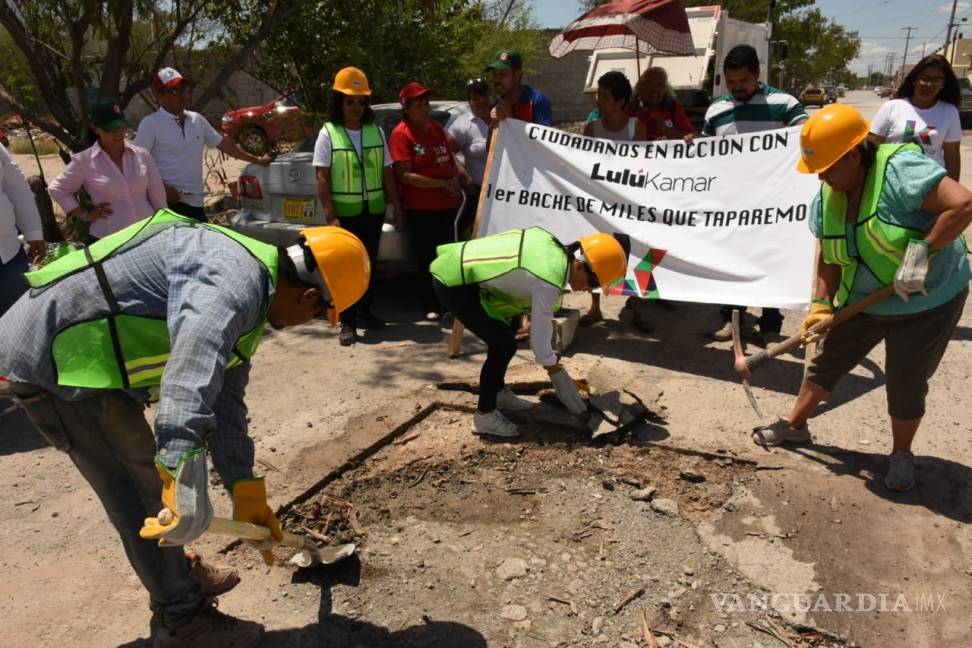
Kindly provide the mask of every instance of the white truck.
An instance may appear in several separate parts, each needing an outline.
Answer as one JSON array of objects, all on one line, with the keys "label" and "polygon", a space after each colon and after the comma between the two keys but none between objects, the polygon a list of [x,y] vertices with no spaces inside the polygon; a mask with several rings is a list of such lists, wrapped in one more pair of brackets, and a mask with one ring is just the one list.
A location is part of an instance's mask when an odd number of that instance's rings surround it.
[{"label": "white truck", "polygon": [[766,83],[768,72],[768,57],[770,50],[770,27],[767,23],[755,24],[733,19],[721,6],[706,6],[686,9],[696,54],[689,56],[676,56],[642,53],[639,61],[635,51],[623,49],[607,49],[593,51],[585,83],[585,90],[596,89],[597,79],[606,72],[614,70],[623,72],[634,86],[641,71],[653,66],[663,67],[668,73],[669,81],[693,122],[700,126],[706,109],[713,99],[727,93],[722,71],[724,57],[733,47],[740,44],[751,44],[757,51],[760,61],[760,80]]}]

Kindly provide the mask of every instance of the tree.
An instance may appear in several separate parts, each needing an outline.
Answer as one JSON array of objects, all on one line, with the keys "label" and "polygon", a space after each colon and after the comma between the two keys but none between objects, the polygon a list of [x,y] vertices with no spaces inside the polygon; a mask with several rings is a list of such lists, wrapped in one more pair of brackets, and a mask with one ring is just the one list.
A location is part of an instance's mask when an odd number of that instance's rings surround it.
[{"label": "tree", "polygon": [[580,6],[582,13],[585,13],[611,1],[612,0],[583,0],[580,2]]},{"label": "tree", "polygon": [[[344,2],[317,0],[305,11],[286,20],[257,52],[247,70],[281,90],[299,90],[306,105],[315,111],[326,111],[329,104],[330,88],[335,73],[344,66],[353,65],[365,71],[373,90],[372,103],[395,101],[398,89],[413,80],[435,88],[438,96],[450,98],[465,97],[465,84],[468,79],[484,76],[483,67],[501,47],[512,47],[522,52],[529,66],[530,56],[545,42],[545,36],[535,23],[530,6],[524,2],[459,0],[357,0],[351,12]],[[232,33],[241,28],[237,20],[228,25]]]},{"label": "tree", "polygon": [[177,58],[179,51],[191,58],[194,46],[209,44],[200,34],[218,30],[222,16],[231,13],[249,29],[221,33],[222,42],[233,46],[223,50],[224,59],[210,63],[216,70],[211,82],[196,95],[193,107],[200,110],[219,92],[226,80],[270,34],[274,27],[304,3],[299,0],[175,0],[161,4],[147,0],[5,0],[0,6],[0,22],[6,30],[6,39],[0,40],[0,49],[10,62],[0,69],[0,95],[24,118],[76,151],[85,147],[87,105],[91,96],[111,96],[126,106],[135,95],[147,89],[159,68]]},{"label": "tree", "polygon": [[[860,47],[860,41],[856,32],[848,32],[839,24],[827,18],[817,9],[813,7],[815,0],[777,0],[773,16],[772,41],[786,41],[789,55],[786,60],[774,64],[769,73],[771,83],[789,88],[794,91],[801,90],[806,84],[835,79],[857,54]],[[733,18],[754,23],[765,23],[768,19],[771,0],[686,0],[686,6],[721,5]]]}]

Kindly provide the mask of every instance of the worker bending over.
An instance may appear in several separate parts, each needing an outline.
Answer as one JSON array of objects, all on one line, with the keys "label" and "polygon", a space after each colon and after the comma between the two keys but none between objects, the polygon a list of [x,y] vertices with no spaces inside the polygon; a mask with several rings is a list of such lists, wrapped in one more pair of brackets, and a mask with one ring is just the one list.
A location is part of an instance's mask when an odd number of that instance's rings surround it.
[{"label": "worker bending over", "polygon": [[478,409],[473,418],[473,433],[515,438],[520,434],[518,427],[497,410],[522,411],[532,407],[532,402],[516,397],[504,384],[505,373],[517,347],[511,320],[520,315],[531,314],[531,346],[537,361],[548,371],[559,399],[575,415],[582,415],[587,408],[570,376],[560,364],[552,346],[554,312],[559,311],[565,290],[586,291],[599,287],[606,288],[625,275],[627,257],[620,243],[611,234],[595,233],[565,247],[550,233],[539,227],[513,230],[469,241],[439,246],[437,259],[430,266],[434,289],[441,302],[470,330],[488,345],[488,353],[481,371]]},{"label": "worker bending over", "polygon": [[[234,502],[234,519],[268,526],[277,540],[283,539],[278,522],[269,508],[263,479],[253,477],[254,444],[248,435],[244,396],[252,358],[268,324],[276,328],[298,325],[326,312],[333,326],[338,313],[358,300],[367,286],[371,268],[363,244],[348,231],[334,226],[304,229],[297,245],[276,248],[225,229],[162,210],[153,215],[25,276],[31,288],[0,320],[0,371],[28,415],[54,447],[67,453],[98,496],[119,536],[132,566],[149,594],[153,615],[150,629],[155,648],[241,648],[256,645],[264,631],[260,624],[236,619],[217,611],[211,589],[191,574],[182,546],[201,536],[214,514],[208,495],[207,449]],[[155,440],[143,414],[144,402],[157,393]],[[176,514],[166,526],[153,518],[164,504]],[[264,544],[264,558],[272,565],[272,556]]]}]

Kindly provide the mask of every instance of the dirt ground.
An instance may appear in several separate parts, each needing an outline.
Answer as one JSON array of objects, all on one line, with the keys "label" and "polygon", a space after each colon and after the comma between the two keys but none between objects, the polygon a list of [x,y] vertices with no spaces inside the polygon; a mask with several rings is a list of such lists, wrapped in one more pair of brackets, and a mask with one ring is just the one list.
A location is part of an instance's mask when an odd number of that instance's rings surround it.
[{"label": "dirt ground", "polygon": [[[607,321],[580,332],[564,363],[575,373],[652,395],[650,420],[617,439],[593,442],[561,411],[544,403],[518,419],[528,433],[514,443],[492,443],[469,434],[471,394],[439,391],[436,382],[474,379],[484,348],[467,335],[462,358],[446,359],[447,330],[423,322],[407,278],[379,285],[376,309],[392,326],[347,349],[337,345],[337,332],[319,322],[268,335],[255,360],[247,399],[259,473],[266,474],[272,506],[297,502],[285,519],[291,531],[307,529],[359,544],[359,555],[337,566],[299,571],[285,564],[268,569],[248,547],[227,548],[227,539],[208,535],[193,549],[241,570],[244,582],[220,600],[220,610],[264,622],[268,630],[265,646],[511,648],[648,646],[642,625],[648,625],[658,646],[781,647],[788,645],[955,648],[972,645],[972,399],[972,305],[967,307],[930,389],[927,415],[917,436],[918,486],[908,494],[890,494],[882,484],[889,443],[881,346],[846,379],[810,422],[813,443],[788,450],[765,451],[751,443],[748,432],[758,421],[733,375],[730,346],[707,337],[719,323],[715,305],[648,306],[655,334],[639,334],[620,313],[622,299],[605,299]],[[148,603],[99,504],[66,457],[46,446],[18,411],[0,417],[0,472],[9,488],[0,502],[0,646],[148,646]],[[754,391],[768,417],[785,413],[801,381],[802,357],[784,356],[756,373]],[[355,506],[359,531],[327,512],[342,509],[341,501]],[[795,332],[802,313],[785,312],[784,334]],[[213,488],[217,513],[229,514],[228,498]],[[524,345],[514,362],[528,366],[532,355]],[[588,297],[572,294],[567,305],[586,307]]]}]

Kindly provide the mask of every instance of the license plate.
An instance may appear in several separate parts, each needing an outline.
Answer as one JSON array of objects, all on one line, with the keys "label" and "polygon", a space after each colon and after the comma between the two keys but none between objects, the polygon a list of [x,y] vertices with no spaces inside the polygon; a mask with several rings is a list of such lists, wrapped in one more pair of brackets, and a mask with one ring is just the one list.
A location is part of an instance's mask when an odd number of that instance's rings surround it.
[{"label": "license plate", "polygon": [[306,222],[313,222],[315,218],[316,202],[315,198],[283,198],[282,219],[287,221]]}]

